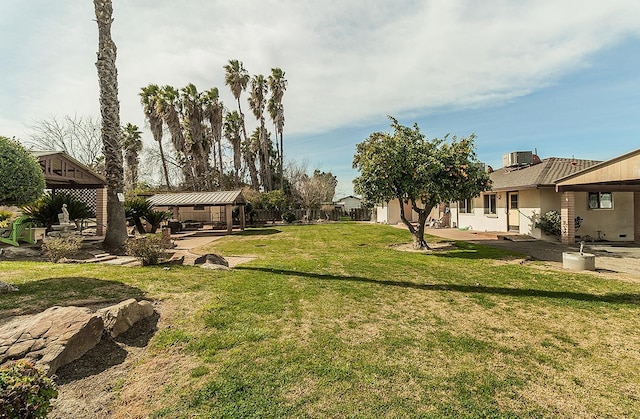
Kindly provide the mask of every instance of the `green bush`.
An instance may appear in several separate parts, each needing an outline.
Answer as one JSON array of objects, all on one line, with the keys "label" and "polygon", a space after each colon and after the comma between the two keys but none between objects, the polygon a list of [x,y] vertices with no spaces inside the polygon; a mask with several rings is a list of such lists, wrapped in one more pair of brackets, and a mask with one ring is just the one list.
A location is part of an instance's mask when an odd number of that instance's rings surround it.
[{"label": "green bush", "polygon": [[162,222],[170,219],[173,215],[171,212],[167,211],[154,210],[150,210],[143,215],[143,219],[148,222],[151,226],[151,233],[155,234],[157,230],[160,226]]},{"label": "green bush", "polygon": [[46,194],[34,203],[21,207],[23,213],[36,223],[46,227],[50,230],[51,226],[59,223],[58,215],[62,212],[62,205],[66,203],[70,221],[96,217],[86,203],[66,193],[57,193],[54,195]]},{"label": "green bush", "polygon": [[[561,215],[557,210],[552,210],[547,212],[541,216],[539,221],[535,224],[535,227],[541,229],[544,233],[558,237],[562,236],[561,235]],[[583,219],[579,216],[574,219],[574,226],[576,232],[579,229],[582,223]]]},{"label": "green bush", "polygon": [[63,238],[57,238],[47,239],[42,245],[42,249],[49,260],[53,262],[57,262],[63,258],[69,258],[78,252],[82,246],[82,238],[78,237],[67,237]]},{"label": "green bush", "polygon": [[126,253],[140,260],[143,266],[157,265],[161,259],[167,257],[167,251],[171,246],[170,239],[162,237],[162,234],[154,234],[143,237],[131,238],[126,241],[125,244]]},{"label": "green bush", "polygon": [[42,195],[45,188],[45,182],[43,172],[37,160],[34,156],[15,140],[0,136],[0,204],[9,205],[21,205],[29,203],[37,199]]},{"label": "green bush", "polygon": [[10,226],[12,222],[14,217],[14,213],[12,211],[4,210],[0,210],[0,228],[6,228]]},{"label": "green bush", "polygon": [[52,408],[49,400],[57,397],[58,393],[55,383],[40,370],[29,363],[24,361],[19,361],[7,367],[0,368],[0,418],[16,419],[21,418],[45,418]]},{"label": "green bush", "polygon": [[294,213],[290,211],[285,211],[282,215],[282,220],[285,222],[289,224],[293,223],[296,219],[296,217]]},{"label": "green bush", "polygon": [[125,209],[125,214],[127,218],[133,220],[134,223],[139,234],[145,234],[146,232],[142,224],[141,219],[148,213],[153,210],[153,204],[146,199],[142,197],[138,196],[133,196],[133,197],[125,199],[124,205]]}]

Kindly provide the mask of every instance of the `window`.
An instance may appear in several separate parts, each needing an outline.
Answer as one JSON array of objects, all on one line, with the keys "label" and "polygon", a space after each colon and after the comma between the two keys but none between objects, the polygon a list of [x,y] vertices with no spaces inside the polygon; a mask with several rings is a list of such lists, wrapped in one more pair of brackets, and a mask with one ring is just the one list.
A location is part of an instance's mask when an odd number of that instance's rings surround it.
[{"label": "window", "polygon": [[518,209],[518,194],[514,193],[510,193],[512,194],[509,194],[510,200],[510,209]]},{"label": "window", "polygon": [[204,206],[205,205],[194,205],[193,210],[196,211],[203,211],[205,209]]},{"label": "window", "polygon": [[612,192],[589,192],[588,197],[588,209],[609,209],[613,208]]},{"label": "window", "polygon": [[485,195],[484,196],[484,213],[487,214],[497,214],[496,205],[496,194],[487,194]]},{"label": "window", "polygon": [[459,213],[472,213],[473,206],[472,205],[472,199],[466,199],[458,202],[458,209]]}]

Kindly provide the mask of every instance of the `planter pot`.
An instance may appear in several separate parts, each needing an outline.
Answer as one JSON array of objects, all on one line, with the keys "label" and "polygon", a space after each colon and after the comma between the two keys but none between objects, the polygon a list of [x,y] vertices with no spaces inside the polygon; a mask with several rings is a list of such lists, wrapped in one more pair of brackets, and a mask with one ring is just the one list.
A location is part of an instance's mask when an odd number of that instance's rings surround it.
[{"label": "planter pot", "polygon": [[563,267],[567,269],[576,270],[595,270],[595,256],[594,254],[575,252],[563,252]]}]

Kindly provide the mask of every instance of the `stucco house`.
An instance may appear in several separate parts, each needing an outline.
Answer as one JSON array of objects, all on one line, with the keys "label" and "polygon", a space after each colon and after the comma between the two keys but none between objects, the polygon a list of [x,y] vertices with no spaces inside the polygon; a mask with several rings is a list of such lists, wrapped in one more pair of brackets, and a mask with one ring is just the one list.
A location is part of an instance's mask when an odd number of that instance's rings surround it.
[{"label": "stucco house", "polygon": [[[479,197],[451,204],[451,226],[481,231],[516,232],[538,238],[547,238],[535,225],[541,215],[553,209],[561,213],[562,243],[571,244],[578,238],[612,241],[634,241],[640,244],[640,149],[604,162],[566,158],[548,158],[540,161],[532,152],[515,152],[503,157],[503,167],[490,173],[493,188]],[[577,232],[574,220],[577,216],[583,220]]]}]

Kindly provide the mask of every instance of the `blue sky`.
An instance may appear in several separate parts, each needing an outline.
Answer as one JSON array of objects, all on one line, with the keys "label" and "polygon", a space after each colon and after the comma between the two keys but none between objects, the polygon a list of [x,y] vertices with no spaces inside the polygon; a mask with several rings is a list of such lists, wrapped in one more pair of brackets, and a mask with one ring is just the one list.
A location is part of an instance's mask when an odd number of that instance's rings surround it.
[{"label": "blue sky", "polygon": [[[608,159],[640,147],[640,2],[633,0],[588,1],[499,0],[383,1],[330,0],[319,2],[304,0],[214,2],[197,0],[181,3],[168,0],[115,0],[113,34],[117,47],[122,123],[131,122],[144,128],[147,147],[155,146],[145,125],[137,94],[141,87],[153,83],[182,87],[192,81],[201,91],[217,85],[228,108],[236,106],[224,83],[223,65],[231,58],[241,59],[251,74],[268,74],[272,66],[282,67],[290,84],[285,96],[285,157],[338,175],[338,195],[352,194],[351,180],[357,174],[350,168],[355,146],[372,132],[389,129],[386,115],[392,114],[405,124],[417,123],[428,137],[475,134],[479,159],[499,168],[502,153],[537,149],[539,156]],[[97,43],[92,1],[3,0],[0,7],[0,135],[29,139],[31,124],[56,115],[99,115],[97,75],[94,64]]]}]

